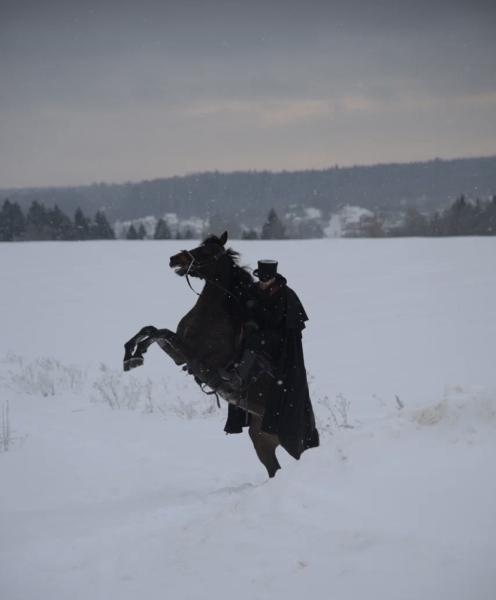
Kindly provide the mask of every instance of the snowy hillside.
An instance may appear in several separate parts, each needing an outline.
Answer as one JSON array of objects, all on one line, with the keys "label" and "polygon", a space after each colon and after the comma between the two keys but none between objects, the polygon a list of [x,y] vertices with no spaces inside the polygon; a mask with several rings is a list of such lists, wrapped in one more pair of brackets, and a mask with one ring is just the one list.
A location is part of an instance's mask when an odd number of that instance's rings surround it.
[{"label": "snowy hillside", "polygon": [[224,436],[225,404],[220,411],[157,347],[149,350],[144,367],[130,373],[121,372],[122,344],[144,324],[174,327],[196,298],[168,266],[168,258],[189,242],[113,242],[0,244],[0,352],[0,596],[1,600],[216,599],[333,598],[340,600],[492,600],[496,593],[496,482],[493,475],[496,450],[496,238],[351,240],[334,239],[300,242],[235,242],[245,263],[254,266],[258,258],[276,258],[311,317],[304,335],[305,354],[322,447],[306,452],[298,463],[278,450],[283,469],[269,482],[247,436]]}]

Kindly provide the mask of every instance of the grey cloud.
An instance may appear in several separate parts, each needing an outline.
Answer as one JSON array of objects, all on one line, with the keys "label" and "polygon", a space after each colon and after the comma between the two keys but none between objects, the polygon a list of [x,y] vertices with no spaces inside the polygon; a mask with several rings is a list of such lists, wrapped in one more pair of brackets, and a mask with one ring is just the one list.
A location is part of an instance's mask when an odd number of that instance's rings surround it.
[{"label": "grey cloud", "polygon": [[[416,158],[421,151],[455,155],[477,152],[477,139],[483,154],[496,143],[493,129],[488,122],[496,84],[495,7],[489,2],[306,2],[144,2],[105,2],[88,6],[73,2],[3,2],[0,6],[0,185],[80,181],[91,179],[129,179],[191,170],[263,167],[304,166],[311,160],[318,164]],[[465,141],[458,139],[451,129],[456,118],[464,121]],[[412,141],[398,155],[395,132]],[[46,139],[52,141],[51,150],[40,156]],[[435,117],[442,110],[452,121]],[[179,157],[171,147],[185,149]],[[420,130],[425,139],[415,142]],[[297,149],[304,144],[305,158]],[[114,155],[124,147],[118,160]]]}]

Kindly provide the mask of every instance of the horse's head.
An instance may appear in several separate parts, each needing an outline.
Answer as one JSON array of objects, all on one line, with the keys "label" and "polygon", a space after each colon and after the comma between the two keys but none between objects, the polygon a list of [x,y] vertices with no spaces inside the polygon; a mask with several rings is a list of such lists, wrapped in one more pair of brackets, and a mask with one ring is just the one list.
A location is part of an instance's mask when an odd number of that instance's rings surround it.
[{"label": "horse's head", "polygon": [[188,250],[183,250],[170,258],[170,267],[174,269],[177,274],[181,276],[188,275],[201,278],[212,277],[219,269],[219,264],[221,260],[227,253],[225,246],[228,236],[226,231],[219,237],[212,235],[206,238],[199,247]]}]

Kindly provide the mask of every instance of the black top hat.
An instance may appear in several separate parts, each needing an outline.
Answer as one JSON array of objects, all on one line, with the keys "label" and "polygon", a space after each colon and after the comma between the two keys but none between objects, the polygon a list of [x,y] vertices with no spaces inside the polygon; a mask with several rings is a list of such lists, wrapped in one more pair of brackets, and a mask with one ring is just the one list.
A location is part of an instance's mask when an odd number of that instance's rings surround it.
[{"label": "black top hat", "polygon": [[252,273],[262,281],[268,281],[276,276],[278,263],[276,260],[258,260],[258,268]]}]

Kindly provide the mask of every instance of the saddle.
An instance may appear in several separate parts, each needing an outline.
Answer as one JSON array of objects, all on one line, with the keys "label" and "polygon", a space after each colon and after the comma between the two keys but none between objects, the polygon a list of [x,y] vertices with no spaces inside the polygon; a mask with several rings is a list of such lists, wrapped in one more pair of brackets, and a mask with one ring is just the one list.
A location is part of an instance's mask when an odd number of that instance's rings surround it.
[{"label": "saddle", "polygon": [[205,367],[200,361],[193,359],[186,364],[182,369],[193,375],[196,382],[205,393],[205,386],[209,387],[213,393],[219,394],[229,402],[236,405],[241,405],[245,403],[249,386],[254,383],[265,374],[275,379],[274,366],[269,357],[261,353],[256,353],[251,350],[244,350],[240,357],[229,362],[225,367],[215,370]]}]

